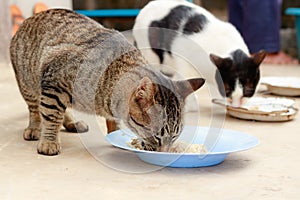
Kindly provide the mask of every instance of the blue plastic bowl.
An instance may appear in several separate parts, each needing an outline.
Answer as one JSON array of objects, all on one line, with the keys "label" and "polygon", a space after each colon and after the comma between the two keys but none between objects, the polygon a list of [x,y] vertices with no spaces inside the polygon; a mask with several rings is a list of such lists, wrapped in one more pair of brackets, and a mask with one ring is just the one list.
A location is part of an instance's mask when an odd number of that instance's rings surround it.
[{"label": "blue plastic bowl", "polygon": [[241,132],[230,130],[214,128],[193,126],[184,126],[182,133],[178,140],[186,141],[195,144],[203,144],[208,148],[208,153],[204,154],[196,153],[176,153],[162,152],[139,150],[129,147],[128,144],[132,139],[137,137],[128,129],[123,130],[119,130],[111,133],[106,136],[106,140],[112,145],[126,150],[135,152],[140,159],[145,162],[148,163],[161,166],[190,168],[195,167],[205,167],[219,164],[223,162],[229,153],[243,151],[255,147],[259,142],[257,138],[255,137]]}]

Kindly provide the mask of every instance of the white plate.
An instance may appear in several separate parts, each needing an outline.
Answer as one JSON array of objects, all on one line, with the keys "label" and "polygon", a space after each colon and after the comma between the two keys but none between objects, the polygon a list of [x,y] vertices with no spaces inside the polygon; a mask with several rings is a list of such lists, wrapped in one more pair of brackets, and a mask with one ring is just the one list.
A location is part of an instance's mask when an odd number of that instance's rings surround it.
[{"label": "white plate", "polygon": [[300,78],[296,77],[262,77],[260,81],[261,84],[266,86],[268,91],[272,93],[273,94],[284,96],[300,96]]},{"label": "white plate", "polygon": [[294,100],[285,98],[277,98],[253,97],[241,107],[236,108],[229,105],[225,105],[224,100],[213,99],[213,103],[214,103],[226,106],[227,110],[227,114],[233,117],[241,119],[261,121],[276,122],[289,121],[293,119],[297,113],[298,109],[294,108],[293,106],[295,102]]},{"label": "white plate", "polygon": [[224,161],[228,154],[231,153],[246,150],[255,147],[259,142],[257,138],[253,136],[240,132],[231,130],[217,129],[207,127],[189,126],[184,126],[182,133],[178,140],[188,141],[193,144],[203,144],[207,146],[211,145],[211,148],[208,148],[208,153],[204,154],[194,153],[178,153],[160,152],[140,150],[128,146],[128,142],[137,137],[129,129],[119,130],[111,133],[106,136],[107,141],[114,146],[136,153],[139,158],[143,161],[152,164],[161,166],[178,167],[190,168],[193,167],[205,167],[219,164]]},{"label": "white plate", "polygon": [[298,111],[294,108],[289,108],[287,112],[283,113],[265,114],[260,113],[242,112],[236,109],[227,109],[227,113],[231,116],[236,118],[248,120],[262,121],[269,122],[281,122],[293,120],[297,112]]}]

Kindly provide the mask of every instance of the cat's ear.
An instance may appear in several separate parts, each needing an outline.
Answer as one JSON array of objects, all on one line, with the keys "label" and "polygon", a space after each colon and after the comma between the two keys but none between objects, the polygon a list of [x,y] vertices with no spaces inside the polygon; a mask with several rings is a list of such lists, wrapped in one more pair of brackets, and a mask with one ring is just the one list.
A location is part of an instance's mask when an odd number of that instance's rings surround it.
[{"label": "cat's ear", "polygon": [[156,89],[153,83],[148,77],[144,77],[140,82],[139,86],[137,88],[135,95],[135,100],[143,111],[146,111],[154,102],[154,96],[156,92]]},{"label": "cat's ear", "polygon": [[202,86],[204,85],[205,81],[205,79],[201,78],[195,78],[193,79],[184,80],[180,81],[176,81],[176,83],[175,83],[178,94],[182,96],[184,98],[186,98],[188,95],[197,90]]},{"label": "cat's ear", "polygon": [[223,58],[214,54],[210,54],[209,56],[211,61],[212,61],[219,70],[221,69],[230,68],[233,64],[232,59],[230,58]]},{"label": "cat's ear", "polygon": [[150,124],[151,120],[146,111],[154,104],[154,97],[156,92],[156,88],[152,81],[147,77],[144,77],[140,82],[136,89],[133,93],[130,99],[129,106],[129,113],[133,120],[137,123],[141,125],[146,126]]},{"label": "cat's ear", "polygon": [[262,50],[257,53],[253,55],[252,56],[253,62],[258,66],[262,63],[266,55],[266,51]]}]

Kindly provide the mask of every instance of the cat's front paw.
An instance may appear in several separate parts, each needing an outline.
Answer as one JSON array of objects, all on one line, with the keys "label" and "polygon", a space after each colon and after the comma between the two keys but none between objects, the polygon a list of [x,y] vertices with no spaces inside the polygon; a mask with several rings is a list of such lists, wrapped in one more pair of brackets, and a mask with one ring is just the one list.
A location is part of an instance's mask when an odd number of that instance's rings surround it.
[{"label": "cat's front paw", "polygon": [[39,154],[48,155],[50,156],[57,155],[60,153],[60,148],[61,150],[60,144],[58,142],[45,140],[39,142],[37,150]]},{"label": "cat's front paw", "polygon": [[89,129],[87,124],[84,123],[86,122],[80,121],[74,123],[70,123],[66,125],[65,126],[66,130],[69,132],[75,132],[80,133],[87,132]]},{"label": "cat's front paw", "polygon": [[26,140],[38,140],[40,136],[40,129],[38,128],[26,128],[23,133],[23,138]]}]

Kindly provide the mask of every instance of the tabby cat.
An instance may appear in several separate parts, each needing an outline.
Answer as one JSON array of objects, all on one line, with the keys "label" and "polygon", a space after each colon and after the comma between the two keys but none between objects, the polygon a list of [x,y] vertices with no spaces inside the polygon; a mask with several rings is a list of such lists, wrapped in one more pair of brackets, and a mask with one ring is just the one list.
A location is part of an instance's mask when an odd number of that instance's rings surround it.
[{"label": "tabby cat", "polygon": [[62,125],[69,131],[85,132],[89,128],[82,122],[75,122],[67,107],[102,116],[107,119],[108,133],[118,128],[117,122],[121,120],[140,138],[141,144],[145,150],[167,151],[172,143],[178,138],[182,128],[182,108],[186,97],[205,83],[203,78],[176,81],[172,81],[150,67],[138,50],[126,40],[124,36],[115,30],[107,29],[91,19],[70,10],[60,9],[52,9],[40,13],[25,20],[11,42],[10,51],[12,63],[20,91],[28,106],[30,114],[29,126],[25,130],[23,134],[25,140],[39,140],[37,149],[38,153],[46,155],[57,155],[60,151],[59,131]]}]

